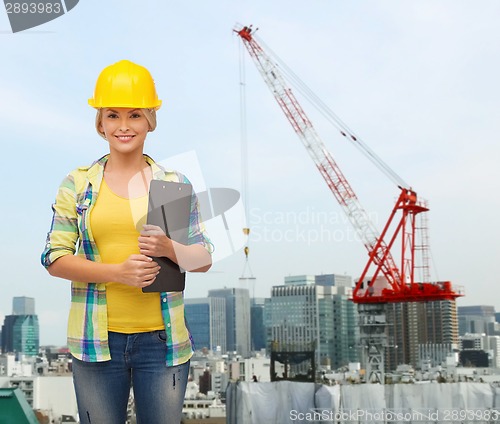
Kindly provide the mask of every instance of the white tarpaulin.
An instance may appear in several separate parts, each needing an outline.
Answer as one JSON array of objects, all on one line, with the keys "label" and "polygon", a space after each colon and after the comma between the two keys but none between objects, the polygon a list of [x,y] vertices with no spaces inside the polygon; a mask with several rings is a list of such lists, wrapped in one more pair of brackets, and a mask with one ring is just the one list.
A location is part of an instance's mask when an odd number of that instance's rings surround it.
[{"label": "white tarpaulin", "polygon": [[346,418],[347,422],[354,422],[380,424],[384,424],[383,414],[387,408],[385,394],[385,386],[378,384],[361,384],[359,385],[345,385],[341,386],[341,395],[340,404],[342,413],[341,418]]},{"label": "white tarpaulin", "polygon": [[316,409],[330,409],[334,411],[338,411],[340,404],[340,385],[331,386],[321,385],[317,390],[315,395],[316,405]]},{"label": "white tarpaulin", "polygon": [[487,417],[486,411],[492,408],[494,396],[492,385],[480,383],[448,383],[435,384],[399,384],[386,386],[388,399],[392,397],[391,406],[395,412],[404,413],[414,421],[419,422],[446,422],[450,424],[467,421],[478,422],[484,421],[480,418]]},{"label": "white tarpaulin", "polygon": [[229,384],[227,394],[227,424],[279,424],[366,423],[377,424],[394,423],[437,424],[446,422],[450,424],[467,423],[500,423],[500,388],[486,383],[444,383],[383,385],[375,384],[367,384],[328,386],[286,381],[267,383],[241,382]]},{"label": "white tarpaulin", "polygon": [[[234,417],[235,421],[230,421],[239,424],[288,423],[309,423],[312,421],[307,421],[304,415],[303,419],[299,419],[304,411],[309,413],[315,409],[314,401],[315,383],[298,383],[287,381],[281,381],[279,382],[267,383],[241,382],[237,384],[236,396],[237,400],[235,405],[234,399],[228,402],[228,406],[236,405],[236,411],[228,411],[228,416]],[[230,396],[234,396],[233,392]]]}]

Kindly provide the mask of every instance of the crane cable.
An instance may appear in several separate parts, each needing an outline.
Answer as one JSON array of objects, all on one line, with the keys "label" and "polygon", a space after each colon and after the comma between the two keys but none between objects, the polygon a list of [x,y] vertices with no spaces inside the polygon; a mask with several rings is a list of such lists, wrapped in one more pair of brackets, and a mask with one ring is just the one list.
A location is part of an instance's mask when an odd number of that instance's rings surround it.
[{"label": "crane cable", "polygon": [[[240,91],[240,129],[241,151],[241,165],[242,173],[241,177],[242,193],[242,199],[244,207],[246,223],[246,227],[243,228],[243,232],[246,237],[246,244],[244,248],[245,259],[245,263],[242,274],[240,279],[244,279],[248,278],[253,279],[253,274],[249,262],[249,254],[250,250],[249,246],[250,230],[248,221],[249,217],[248,183],[248,141],[247,134],[246,111],[246,90],[245,53],[242,43],[238,43],[239,47],[239,83]],[[249,273],[249,277],[245,277],[247,269]]]},{"label": "crane cable", "polygon": [[346,138],[351,140],[354,145],[369,159],[391,180],[400,187],[409,189],[409,185],[372,150],[367,144],[362,141],[360,137],[356,136],[352,130],[317,96],[286,64],[284,61],[279,58],[277,54],[270,49],[261,39],[254,34],[253,36],[269,55],[280,69],[286,80],[319,112]]}]

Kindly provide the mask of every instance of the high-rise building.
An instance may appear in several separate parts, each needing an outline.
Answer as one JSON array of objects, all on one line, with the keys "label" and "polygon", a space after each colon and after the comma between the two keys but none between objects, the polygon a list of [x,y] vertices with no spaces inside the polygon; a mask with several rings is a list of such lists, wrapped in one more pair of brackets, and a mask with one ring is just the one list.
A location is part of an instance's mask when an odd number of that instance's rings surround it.
[{"label": "high-rise building", "polygon": [[314,349],[316,353],[316,363],[322,366],[329,366],[337,368],[359,359],[357,340],[359,336],[356,307],[349,299],[352,293],[351,283],[341,279],[342,284],[336,286],[334,276],[318,276],[305,275],[285,277],[285,284],[281,286],[273,286],[271,294],[271,298],[266,304],[266,325],[269,345],[278,346],[278,349],[297,351]]},{"label": "high-rise building", "polygon": [[14,352],[18,352],[28,356],[35,356],[38,354],[39,346],[39,324],[37,315],[17,315],[13,328],[13,348]]},{"label": "high-rise building", "polygon": [[468,333],[460,337],[460,356],[462,364],[467,365],[471,365],[485,367],[489,366],[497,369],[500,365],[500,336],[490,336],[483,333],[481,334]]},{"label": "high-rise building", "polygon": [[12,315],[35,315],[35,298],[24,297],[13,297],[13,308]]},{"label": "high-rise building", "polygon": [[35,314],[34,299],[26,297],[13,297],[13,311],[12,315],[7,315],[4,320],[1,335],[1,348],[3,353],[15,352],[30,356],[34,356],[38,354],[39,344],[39,324],[37,315]]},{"label": "high-rise building", "polygon": [[387,352],[387,359],[386,370],[393,370],[400,364],[409,364],[415,367],[420,366],[420,345],[440,345],[458,349],[458,326],[456,302],[452,300],[443,300],[441,301],[389,303],[386,305],[387,327],[389,338],[389,344]]},{"label": "high-rise building", "polygon": [[251,315],[251,347],[253,351],[258,351],[266,348],[266,332],[264,320],[265,298],[251,298],[251,307],[250,311]]},{"label": "high-rise building", "polygon": [[458,313],[459,331],[459,335],[462,336],[469,333],[474,333],[490,335],[495,335],[497,326],[496,324],[495,309],[493,306],[485,305],[476,305],[472,306],[461,306],[457,308]]},{"label": "high-rise building", "polygon": [[313,275],[297,275],[295,276],[286,276],[284,279],[284,284],[288,286],[296,285],[295,286],[311,285],[315,284],[316,280],[315,276]]},{"label": "high-rise building", "polygon": [[4,317],[4,322],[2,326],[1,349],[2,353],[9,353],[14,352],[14,326],[17,316],[18,315],[8,315]]},{"label": "high-rise building", "polygon": [[226,352],[226,311],[224,298],[211,297],[207,298],[202,298],[188,299],[184,299],[186,319],[189,329],[197,349],[207,348],[214,351]]},{"label": "high-rise building", "polygon": [[227,351],[234,352],[245,357],[249,357],[251,352],[250,319],[250,301],[249,290],[244,288],[225,288],[209,290],[208,297],[224,298],[226,310],[226,343]]},{"label": "high-rise building", "polygon": [[491,317],[495,317],[495,307],[490,305],[472,305],[467,306],[461,306],[457,307],[458,314],[461,315],[485,316]]},{"label": "high-rise building", "polygon": [[334,352],[331,366],[335,369],[348,364],[350,362],[356,362],[360,361],[359,343],[359,325],[357,305],[353,303],[350,299],[352,295],[352,289],[348,286],[343,285],[337,288],[337,293],[333,294],[333,311],[334,321],[333,328],[334,334],[333,338],[334,342],[333,344]]},{"label": "high-rise building", "polygon": [[340,287],[352,287],[353,284],[351,276],[346,275],[332,274],[322,274],[314,276],[314,280],[316,284]]}]

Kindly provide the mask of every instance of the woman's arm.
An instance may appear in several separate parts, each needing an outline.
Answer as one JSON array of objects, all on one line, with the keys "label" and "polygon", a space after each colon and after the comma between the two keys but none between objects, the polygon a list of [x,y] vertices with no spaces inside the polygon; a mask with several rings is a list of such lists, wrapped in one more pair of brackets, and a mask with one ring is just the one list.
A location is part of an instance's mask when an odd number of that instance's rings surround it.
[{"label": "woman's arm", "polygon": [[150,258],[144,255],[135,254],[130,256],[126,261],[118,264],[107,264],[91,261],[79,256],[67,255],[61,257],[56,260],[47,268],[50,275],[74,281],[92,283],[116,282],[139,288],[146,287],[153,283],[158,273],[160,268],[157,263]]},{"label": "woman's arm", "polygon": [[212,264],[211,255],[203,245],[199,244],[184,245],[172,240],[165,235],[161,228],[153,225],[145,224],[138,240],[139,244],[140,253],[147,256],[160,257],[166,257],[173,261],[186,271],[195,272],[205,272],[209,270]]},{"label": "woman's arm", "polygon": [[171,244],[170,253],[167,252],[167,256],[185,270],[192,272],[207,272],[211,267],[212,263],[212,259],[210,254],[204,246],[200,244],[186,245],[181,244],[169,239]]}]

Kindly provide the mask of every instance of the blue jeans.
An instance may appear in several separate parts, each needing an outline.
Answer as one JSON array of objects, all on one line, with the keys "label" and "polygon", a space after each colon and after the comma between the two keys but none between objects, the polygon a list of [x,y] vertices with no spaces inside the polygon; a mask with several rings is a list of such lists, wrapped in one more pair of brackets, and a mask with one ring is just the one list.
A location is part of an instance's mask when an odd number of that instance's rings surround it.
[{"label": "blue jeans", "polygon": [[189,371],[189,361],[179,366],[167,367],[165,363],[166,359],[165,330],[132,334],[109,333],[109,343],[112,361],[91,363],[73,359],[73,377],[80,419],[80,424],[124,424],[127,417],[127,407],[131,385],[133,390],[138,424],[180,424],[183,404]]}]

